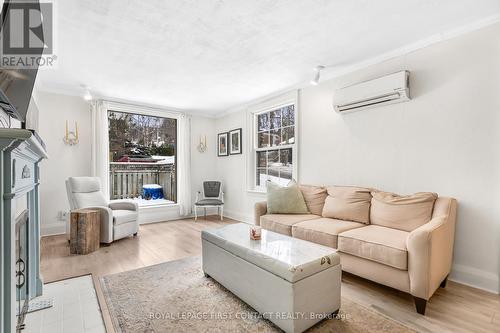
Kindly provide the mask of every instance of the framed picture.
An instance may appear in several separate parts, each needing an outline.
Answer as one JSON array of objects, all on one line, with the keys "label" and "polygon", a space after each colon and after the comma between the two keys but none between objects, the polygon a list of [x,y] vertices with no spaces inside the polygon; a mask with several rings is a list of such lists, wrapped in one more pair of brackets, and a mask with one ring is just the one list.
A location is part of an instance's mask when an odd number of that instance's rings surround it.
[{"label": "framed picture", "polygon": [[242,153],[242,130],[241,128],[229,131],[229,152],[231,155],[240,154]]},{"label": "framed picture", "polygon": [[229,155],[228,144],[228,134],[230,134],[226,132],[224,133],[219,133],[217,143],[218,141],[217,155],[220,156],[227,156]]}]

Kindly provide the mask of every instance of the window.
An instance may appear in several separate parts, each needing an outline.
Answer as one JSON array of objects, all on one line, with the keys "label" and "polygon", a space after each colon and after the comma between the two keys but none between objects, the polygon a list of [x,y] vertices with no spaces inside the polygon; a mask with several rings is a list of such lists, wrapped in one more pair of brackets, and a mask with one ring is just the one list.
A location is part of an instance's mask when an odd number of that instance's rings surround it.
[{"label": "window", "polygon": [[294,165],[295,161],[296,127],[296,112],[295,103],[291,103],[268,109],[254,114],[255,134],[254,146],[255,152],[255,171],[254,186],[256,190],[263,190],[265,187],[265,181],[270,180],[281,185],[287,185],[295,175],[295,170]]},{"label": "window", "polygon": [[172,204],[176,202],[176,190],[177,120],[173,118],[155,116],[108,110],[109,138],[109,183],[111,199],[133,199],[141,206],[147,206],[161,204]]}]

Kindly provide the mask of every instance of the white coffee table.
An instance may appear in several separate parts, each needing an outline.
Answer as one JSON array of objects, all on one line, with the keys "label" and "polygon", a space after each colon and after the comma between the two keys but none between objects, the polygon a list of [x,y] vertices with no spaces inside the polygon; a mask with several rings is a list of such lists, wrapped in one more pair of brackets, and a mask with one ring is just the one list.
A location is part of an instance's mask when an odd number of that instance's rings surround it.
[{"label": "white coffee table", "polygon": [[340,304],[341,269],[340,258],[335,249],[265,230],[262,230],[262,239],[257,241],[249,238],[249,224],[240,223],[202,231],[202,261],[205,274],[213,278],[279,327],[287,332],[302,332],[327,316],[338,312]]}]

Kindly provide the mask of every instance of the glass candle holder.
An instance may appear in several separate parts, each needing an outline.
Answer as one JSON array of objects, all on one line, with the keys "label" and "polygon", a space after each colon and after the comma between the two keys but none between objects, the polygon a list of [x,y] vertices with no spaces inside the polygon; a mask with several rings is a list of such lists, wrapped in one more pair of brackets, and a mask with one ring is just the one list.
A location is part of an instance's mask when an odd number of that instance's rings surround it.
[{"label": "glass candle holder", "polygon": [[262,229],[260,226],[251,226],[249,230],[250,230],[250,238],[253,240],[259,240],[261,239]]}]

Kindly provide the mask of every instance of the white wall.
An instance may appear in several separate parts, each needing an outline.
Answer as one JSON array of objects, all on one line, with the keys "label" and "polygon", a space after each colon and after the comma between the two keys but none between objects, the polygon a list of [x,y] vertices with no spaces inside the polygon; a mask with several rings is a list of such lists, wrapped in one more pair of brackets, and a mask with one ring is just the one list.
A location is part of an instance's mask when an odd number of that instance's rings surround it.
[{"label": "white wall", "polygon": [[249,222],[253,222],[253,207],[255,202],[265,200],[265,195],[261,193],[251,192],[247,192],[247,169],[248,139],[247,117],[245,112],[237,112],[218,119],[216,123],[216,133],[227,132],[234,129],[242,128],[242,154],[225,156],[216,158],[217,177],[222,180],[224,185],[225,199],[225,215],[232,218],[242,221]]},{"label": "white wall", "polygon": [[[308,87],[299,91],[299,182],[315,184],[353,184],[373,187],[402,194],[424,191],[434,191],[443,196],[452,196],[459,200],[459,209],[452,279],[497,292],[499,288],[500,232],[500,159],[498,144],[500,137],[500,23],[413,52],[323,83],[315,87]],[[411,90],[413,101],[344,115],[334,113],[332,106],[333,89],[403,69],[411,70]],[[217,158],[217,170],[226,187],[226,211],[235,218],[252,222],[254,202],[265,199],[264,195],[246,192],[246,150],[243,155]],[[248,134],[245,112],[225,116],[217,120],[216,131],[221,132],[240,127],[244,127],[244,139]]]},{"label": "white wall", "polygon": [[[196,197],[196,191],[202,191],[202,185],[203,181],[212,180],[216,180],[216,139],[213,134],[215,131],[215,118],[192,117],[191,122],[191,178],[192,196],[193,204]],[[199,152],[197,148],[200,138],[206,136],[207,148],[204,153]]]},{"label": "white wall", "polygon": [[[39,111],[39,133],[47,145],[49,155],[49,159],[42,162],[41,169],[41,227],[43,235],[65,233],[65,222],[59,219],[59,212],[69,210],[65,187],[65,180],[71,176],[91,176],[91,115],[89,103],[84,101],[81,97],[37,91],[35,96]],[[193,204],[195,199],[196,191],[201,190],[201,181],[215,178],[215,144],[214,133],[215,119],[193,116],[191,120],[191,156],[192,166],[191,171],[192,183],[191,187]],[[141,210],[141,223],[156,222],[179,218],[179,212],[178,207],[154,207]],[[73,129],[74,121],[78,121],[80,141],[77,146],[69,146],[63,143],[66,118]],[[207,136],[208,150],[204,153],[197,152],[196,148],[200,135]]]},{"label": "white wall", "polygon": [[[89,176],[91,172],[91,118],[89,103],[84,101],[81,97],[71,96],[41,92],[37,92],[36,99],[39,110],[39,133],[46,144],[48,150],[49,158],[41,163],[41,183],[40,188],[41,218],[41,230],[43,235],[65,232],[65,222],[60,220],[58,216],[60,211],[69,211],[69,206],[66,194],[65,181],[69,176]],[[64,144],[63,139],[65,132],[65,120],[69,121],[70,129],[74,131],[74,122],[78,121],[79,131],[79,144],[72,146]]]}]

